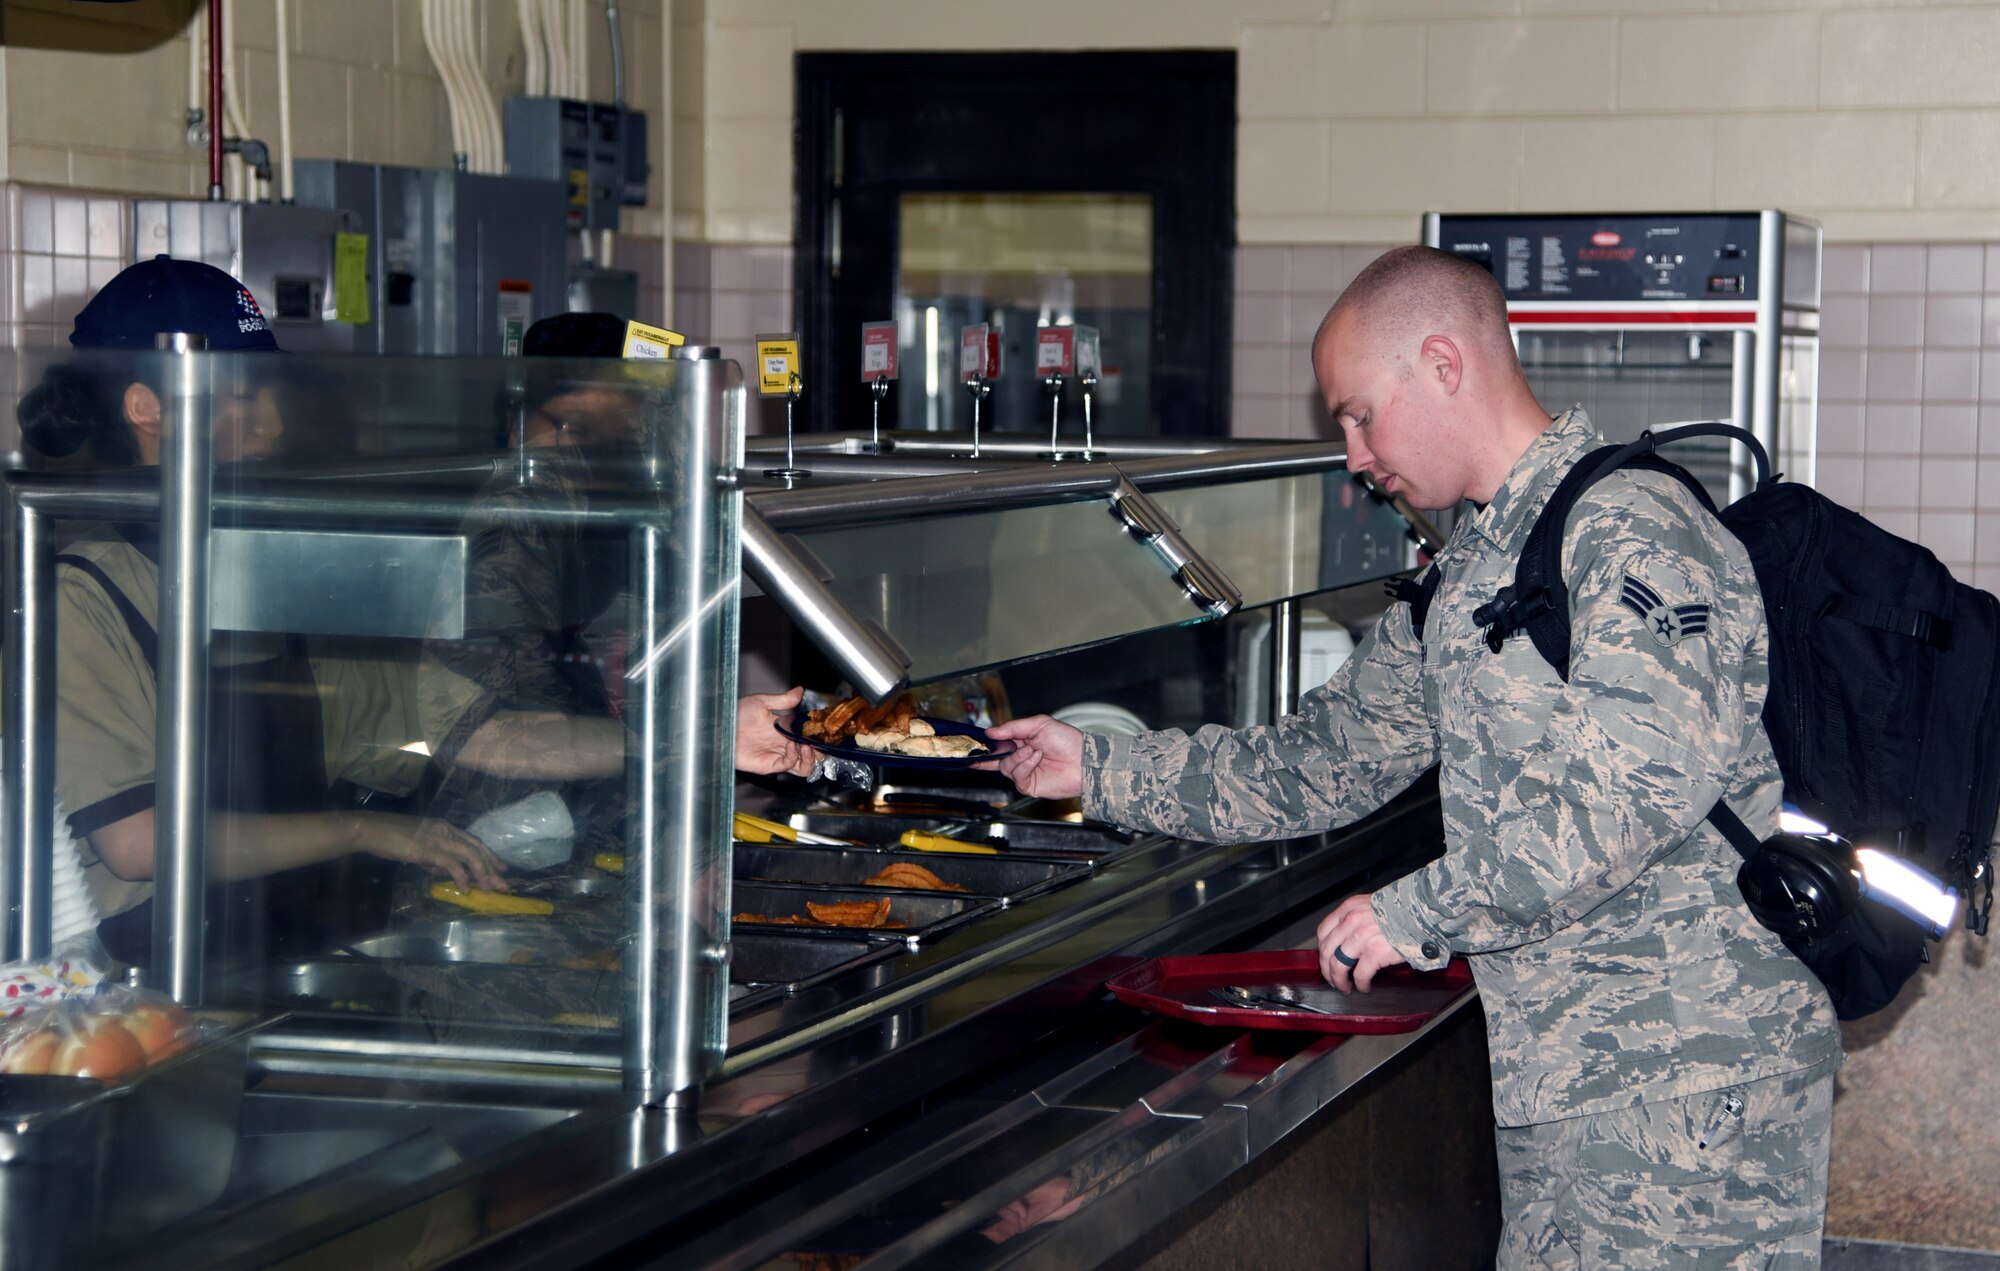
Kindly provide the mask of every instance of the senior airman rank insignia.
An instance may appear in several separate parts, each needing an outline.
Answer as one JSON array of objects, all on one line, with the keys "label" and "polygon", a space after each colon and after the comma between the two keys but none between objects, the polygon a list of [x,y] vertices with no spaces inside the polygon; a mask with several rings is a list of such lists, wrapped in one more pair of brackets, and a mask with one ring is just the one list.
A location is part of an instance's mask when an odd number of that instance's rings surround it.
[{"label": "senior airman rank insignia", "polygon": [[1669,606],[1651,586],[1629,573],[1623,575],[1621,602],[1639,616],[1649,632],[1660,645],[1671,647],[1682,639],[1705,633],[1709,624],[1710,606],[1704,602]]}]

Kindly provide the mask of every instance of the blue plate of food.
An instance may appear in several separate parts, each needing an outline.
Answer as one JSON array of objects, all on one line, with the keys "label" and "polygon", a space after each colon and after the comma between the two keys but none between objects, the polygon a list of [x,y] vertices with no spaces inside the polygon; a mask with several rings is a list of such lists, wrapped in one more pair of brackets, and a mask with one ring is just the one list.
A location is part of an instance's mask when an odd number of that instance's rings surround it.
[{"label": "blue plate of food", "polygon": [[919,714],[907,693],[881,706],[870,706],[863,698],[853,697],[832,706],[777,721],[778,732],[829,755],[885,767],[962,768],[1009,753],[1016,743],[990,738],[983,730],[970,724]]}]

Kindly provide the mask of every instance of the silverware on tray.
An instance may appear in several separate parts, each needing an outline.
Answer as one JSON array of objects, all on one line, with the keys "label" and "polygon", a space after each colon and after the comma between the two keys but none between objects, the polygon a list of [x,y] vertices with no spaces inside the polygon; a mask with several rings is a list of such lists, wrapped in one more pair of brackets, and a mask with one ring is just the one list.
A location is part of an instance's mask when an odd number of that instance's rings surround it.
[{"label": "silverware on tray", "polygon": [[1283,985],[1256,990],[1234,985],[1218,987],[1212,990],[1212,996],[1238,1009],[1256,1009],[1267,1006],[1320,1014],[1337,1015],[1341,1012],[1306,1001],[1295,990]]}]

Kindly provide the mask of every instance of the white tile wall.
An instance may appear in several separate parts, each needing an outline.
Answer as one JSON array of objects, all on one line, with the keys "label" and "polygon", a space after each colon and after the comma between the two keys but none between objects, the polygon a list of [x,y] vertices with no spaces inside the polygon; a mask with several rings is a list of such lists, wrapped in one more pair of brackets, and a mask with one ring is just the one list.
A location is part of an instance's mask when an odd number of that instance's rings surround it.
[{"label": "white tile wall", "polygon": [[1988,590],[2000,590],[2000,244],[1833,244],[1826,254],[1818,471],[1820,488],[1889,528],[1919,539],[1962,578]]},{"label": "white tile wall", "polygon": [[1313,381],[1308,345],[1328,309],[1351,279],[1383,250],[1379,247],[1245,246],[1237,251],[1233,322],[1234,339],[1230,435],[1239,437],[1298,440],[1337,438]]}]

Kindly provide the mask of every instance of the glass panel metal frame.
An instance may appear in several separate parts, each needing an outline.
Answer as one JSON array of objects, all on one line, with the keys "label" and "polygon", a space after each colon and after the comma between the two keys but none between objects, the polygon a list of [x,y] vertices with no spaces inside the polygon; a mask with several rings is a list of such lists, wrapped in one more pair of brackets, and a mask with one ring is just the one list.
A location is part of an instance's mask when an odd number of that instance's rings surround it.
[{"label": "glass panel metal frame", "polygon": [[[117,469],[14,458],[7,480],[9,620],[5,648],[7,820],[0,884],[9,903],[5,947],[13,958],[45,953],[49,939],[56,745],[57,541],[82,521],[156,532],[162,636],[180,610],[197,666],[181,691],[158,693],[159,810],[155,875],[179,920],[153,922],[160,944],[149,981],[197,1003],[244,989],[194,933],[230,925],[203,913],[204,780],[237,780],[234,768],[193,761],[217,741],[254,739],[256,721],[206,708],[218,680],[197,665],[211,652],[232,672],[246,639],[262,648],[317,640],[367,601],[339,582],[318,609],[328,620],[271,636],[215,630],[206,596],[220,583],[205,542],[211,530],[310,535],[325,543],[356,532],[419,544],[469,542],[475,561],[496,501],[525,541],[610,544],[613,576],[600,578],[629,642],[617,688],[623,771],[612,776],[625,806],[612,828],[625,857],[625,886],[603,942],[618,958],[597,968],[609,1010],[568,1005],[576,1060],[624,1072],[627,1086],[656,1101],[694,1084],[721,1062],[726,1016],[726,911],[733,744],[740,497],[727,481],[742,459],[743,391],[739,369],[722,361],[654,364],[378,359],[359,377],[352,361],[187,352],[102,358],[19,354],[0,375],[19,389],[80,370],[118,399],[133,384],[161,399],[161,447],[199,442],[177,467]],[[630,426],[624,436],[529,445],[529,412],[594,392],[616,402]],[[357,1045],[305,1049],[448,1061],[454,1048],[384,1024]],[[306,591],[326,580],[296,574],[227,580],[241,594],[278,587]],[[367,739],[376,751],[416,751],[423,740],[387,733]],[[347,681],[317,681],[316,695],[336,708]],[[556,1057],[546,1036],[520,1049],[539,1064]],[[399,383],[411,389],[399,406],[407,431],[387,411]],[[554,477],[563,497],[534,497],[537,482]],[[144,577],[129,540],[111,544]],[[409,702],[391,696],[383,710],[407,718]],[[280,399],[299,407],[259,423]],[[464,587],[437,589],[462,605]]]}]

